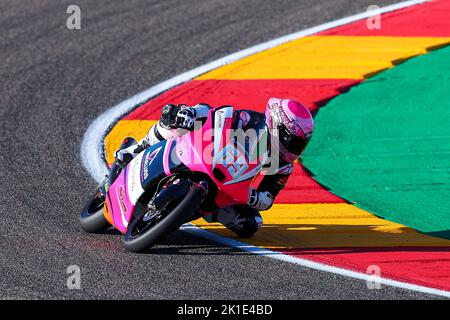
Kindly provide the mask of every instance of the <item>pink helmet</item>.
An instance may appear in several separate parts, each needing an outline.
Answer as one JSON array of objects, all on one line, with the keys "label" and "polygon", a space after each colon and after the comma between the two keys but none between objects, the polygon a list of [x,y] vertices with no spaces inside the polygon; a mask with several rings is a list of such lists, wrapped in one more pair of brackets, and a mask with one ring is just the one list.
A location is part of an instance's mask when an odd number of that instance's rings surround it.
[{"label": "pink helmet", "polygon": [[294,100],[286,99],[270,98],[267,105],[265,114],[266,116],[266,122],[269,128],[270,135],[273,137],[278,137],[279,144],[278,145],[280,156],[285,160],[289,162],[295,161],[300,155],[306,146],[312,134],[314,125],[314,121],[310,112],[304,105]]}]

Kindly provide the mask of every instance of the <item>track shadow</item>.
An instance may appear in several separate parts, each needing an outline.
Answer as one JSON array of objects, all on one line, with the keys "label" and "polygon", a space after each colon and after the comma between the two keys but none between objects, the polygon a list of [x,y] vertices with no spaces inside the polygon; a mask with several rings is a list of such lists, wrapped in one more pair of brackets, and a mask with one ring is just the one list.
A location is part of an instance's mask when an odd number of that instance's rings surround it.
[{"label": "track shadow", "polygon": [[437,237],[442,238],[449,240],[450,240],[450,230],[444,230],[440,231],[426,232],[423,233],[429,236]]},{"label": "track shadow", "polygon": [[[242,255],[246,253],[241,250],[218,244],[205,239],[199,236],[197,236],[178,230],[169,235],[153,247],[143,251],[142,254],[155,254],[178,255]],[[122,233],[112,227],[99,234],[106,236],[114,236],[123,237]]]},{"label": "track shadow", "polygon": [[112,227],[111,227],[106,230],[102,232],[101,233],[101,234],[108,235],[114,235],[118,236],[121,235],[121,232],[116,229]]},{"label": "track shadow", "polygon": [[246,253],[239,249],[222,245],[215,242],[210,241],[199,236],[197,236],[178,230],[165,238],[153,247],[144,251],[143,254],[153,254],[160,255],[158,254],[173,255],[209,255],[207,256],[216,255],[245,255]]},{"label": "track shadow", "polygon": [[218,229],[214,231],[224,236],[239,240],[246,243],[259,247],[263,247],[275,251],[292,252],[296,251],[303,252],[314,252],[318,248],[321,254],[343,252],[341,253],[362,252],[385,252],[402,251],[431,252],[450,252],[450,241],[443,239],[429,237],[406,227],[391,229],[383,225],[366,224],[352,225],[334,224],[336,225],[322,224],[265,224],[261,230],[252,238],[248,239],[239,239],[228,230]]},{"label": "track shadow", "polygon": [[328,254],[333,255],[342,254],[365,253],[393,253],[397,252],[424,253],[450,253],[450,247],[408,247],[404,246],[402,247],[347,247],[325,248],[291,248],[281,249],[282,253],[294,255],[299,255],[306,254],[310,256],[317,255],[323,256]]},{"label": "track shadow", "polygon": [[450,249],[450,241],[436,237],[430,237],[430,235],[425,235],[407,227],[388,228],[384,225],[370,224],[359,223],[354,225],[334,224],[265,224],[258,234],[248,242],[254,245],[258,246],[282,248],[303,247],[309,248],[314,247],[329,247],[333,248],[340,247],[357,247],[361,248],[380,247],[436,247]]}]

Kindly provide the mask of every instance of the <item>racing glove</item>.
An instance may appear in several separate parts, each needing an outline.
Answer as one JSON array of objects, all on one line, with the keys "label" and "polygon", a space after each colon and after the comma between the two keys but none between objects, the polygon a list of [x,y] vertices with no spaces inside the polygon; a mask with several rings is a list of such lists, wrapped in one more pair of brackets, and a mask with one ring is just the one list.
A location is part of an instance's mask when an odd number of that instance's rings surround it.
[{"label": "racing glove", "polygon": [[270,208],[273,204],[274,199],[273,195],[269,192],[265,191],[261,192],[259,192],[252,187],[250,187],[249,191],[249,195],[248,206],[255,209],[264,211],[270,209]]},{"label": "racing glove", "polygon": [[191,130],[194,128],[194,124],[196,119],[196,111],[195,109],[191,107],[187,107],[182,109],[177,112],[176,119],[175,118],[176,127],[184,129]]}]

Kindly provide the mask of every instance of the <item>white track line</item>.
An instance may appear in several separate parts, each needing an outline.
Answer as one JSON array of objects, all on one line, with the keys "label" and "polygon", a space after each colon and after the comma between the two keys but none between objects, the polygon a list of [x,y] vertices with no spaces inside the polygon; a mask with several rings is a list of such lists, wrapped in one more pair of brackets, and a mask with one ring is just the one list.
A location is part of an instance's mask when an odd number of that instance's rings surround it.
[{"label": "white track line", "polygon": [[[102,181],[107,173],[107,168],[104,158],[104,137],[113,124],[125,114],[131,111],[139,104],[169,89],[194,78],[202,74],[250,55],[269,49],[278,45],[336,27],[373,16],[373,12],[365,12],[327,23],[287,35],[249,48],[224,57],[174,77],[156,85],[124,101],[109,109],[94,120],[85,133],[81,145],[81,155],[82,163],[88,171],[98,182]],[[374,281],[373,276],[323,264],[283,254],[237,241],[199,228],[192,225],[185,225],[182,229],[186,232],[232,247],[238,248],[248,252],[265,256],[310,268],[366,281]],[[385,278],[379,278],[375,280],[382,284],[419,292],[442,296],[450,298],[450,292],[393,280]],[[413,0],[399,3],[381,8],[377,13],[381,14],[430,1],[428,0]]]}]

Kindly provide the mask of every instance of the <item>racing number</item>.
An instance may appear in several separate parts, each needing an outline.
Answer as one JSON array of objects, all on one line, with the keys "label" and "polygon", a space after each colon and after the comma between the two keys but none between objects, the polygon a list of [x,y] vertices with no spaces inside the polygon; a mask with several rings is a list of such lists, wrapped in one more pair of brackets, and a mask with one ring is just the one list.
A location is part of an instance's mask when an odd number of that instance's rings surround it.
[{"label": "racing number", "polygon": [[234,145],[230,143],[225,146],[222,150],[222,153],[220,157],[220,162],[227,170],[234,180],[243,174],[249,167],[245,159],[245,157],[238,149],[234,147]]}]

